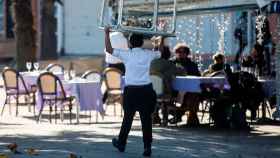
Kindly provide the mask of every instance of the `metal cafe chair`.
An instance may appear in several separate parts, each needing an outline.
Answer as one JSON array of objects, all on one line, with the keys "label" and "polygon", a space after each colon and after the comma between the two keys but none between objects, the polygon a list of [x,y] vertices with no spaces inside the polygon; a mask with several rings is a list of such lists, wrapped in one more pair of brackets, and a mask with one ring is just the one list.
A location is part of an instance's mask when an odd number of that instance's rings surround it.
[{"label": "metal cafe chair", "polygon": [[[6,105],[9,104],[9,110],[11,114],[11,108],[12,98],[14,98],[16,103],[16,116],[18,116],[18,107],[20,104],[27,105],[31,105],[33,106],[34,116],[35,114],[35,95],[36,89],[35,87],[31,87],[30,91],[27,87],[23,78],[20,74],[20,73],[15,70],[16,69],[9,68],[5,68],[2,73],[2,75],[4,82],[4,86],[6,94],[5,102],[2,109],[1,115],[3,115],[4,111]],[[25,97],[24,100],[24,102],[20,102],[20,98],[21,96]]]},{"label": "metal cafe chair", "polygon": [[[163,78],[160,74],[155,72],[151,72],[150,77],[153,87],[153,88],[157,95],[157,106],[159,106],[155,109],[159,108],[162,110],[163,118],[163,123],[162,121],[163,126],[167,126],[168,122],[168,116],[171,110],[175,111],[176,110],[176,106],[173,106],[173,101],[171,95],[165,94],[164,90],[165,86],[164,85],[165,83]],[[173,116],[176,117],[176,115]]]},{"label": "metal cafe chair", "polygon": [[55,73],[62,73],[63,74],[64,73],[64,69],[63,65],[51,63],[52,64],[49,64],[46,68],[47,71]]},{"label": "metal cafe chair", "polygon": [[[108,97],[106,100],[106,105],[114,104],[114,116],[116,116],[116,103],[120,103],[122,106],[122,86],[121,88],[122,82],[122,72],[115,68],[106,68],[103,73],[104,73],[104,78],[105,84],[107,89],[106,89],[108,96]],[[123,112],[121,108],[121,117]]]},{"label": "metal cafe chair", "polygon": [[101,73],[100,75],[99,71],[95,70],[89,70],[85,72],[81,77],[82,78],[87,79],[85,80],[96,81],[101,82]]},{"label": "metal cafe chair", "polygon": [[40,75],[37,81],[41,102],[41,105],[37,120],[38,123],[40,119],[42,114],[43,109],[45,105],[49,105],[49,121],[52,122],[52,112],[54,107],[55,117],[55,123],[57,123],[56,117],[57,113],[57,108],[61,106],[61,120],[63,117],[63,113],[64,107],[68,106],[69,111],[70,115],[70,125],[72,122],[72,103],[75,97],[71,96],[66,96],[61,80],[57,76],[50,72],[45,72]]}]

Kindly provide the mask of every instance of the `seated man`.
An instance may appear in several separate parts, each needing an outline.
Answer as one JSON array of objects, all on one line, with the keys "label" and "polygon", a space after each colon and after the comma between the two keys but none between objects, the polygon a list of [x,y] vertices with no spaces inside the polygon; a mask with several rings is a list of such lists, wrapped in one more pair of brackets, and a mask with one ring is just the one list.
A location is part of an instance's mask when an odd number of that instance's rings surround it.
[{"label": "seated man", "polygon": [[153,60],[151,64],[151,67],[150,72],[153,73],[160,73],[163,78],[165,85],[164,90],[166,94],[171,94],[172,88],[171,82],[175,76],[176,70],[176,65],[169,60],[169,59],[171,55],[171,51],[170,53],[169,47],[165,46],[164,47],[161,56],[161,58]]},{"label": "seated man", "polygon": [[222,73],[222,70],[223,72],[225,66],[225,62],[224,58],[225,58],[223,54],[219,53],[218,53],[214,55],[213,58],[214,63],[209,66],[208,70],[206,70],[203,74],[203,76],[214,76],[218,73]]},{"label": "seated man", "polygon": [[183,44],[184,43],[180,43],[176,45],[174,49],[176,57],[174,61],[174,64],[175,62],[177,68],[177,72],[175,72],[179,75],[185,75],[200,76],[200,71],[199,73],[198,65],[189,58],[190,52],[190,50],[187,45]]},{"label": "seated man", "polygon": [[[177,75],[185,75],[200,76],[200,71],[199,73],[198,65],[194,62],[188,57],[190,54],[190,49],[184,44],[179,43],[175,46],[174,50],[176,54],[176,58],[174,62],[176,64],[177,70]],[[185,93],[183,98],[183,102],[174,115],[175,115],[174,119],[170,119],[170,123],[173,123],[180,122],[182,117],[188,109],[190,111],[188,119],[187,124],[191,125],[195,125],[199,124],[199,121],[196,114],[198,110],[199,100],[200,99],[198,94],[194,93]],[[174,92],[174,96],[178,96],[178,92]]]},{"label": "seated man", "polygon": [[264,55],[263,51],[264,51],[263,45],[262,47],[260,44],[255,44],[253,49],[252,50],[250,55],[252,56],[254,63],[256,66],[257,72],[258,70],[258,75],[261,76],[263,75],[263,68],[265,64]]},{"label": "seated man", "polygon": [[[153,73],[157,73],[161,75],[163,79],[164,85],[164,96],[169,97],[171,97],[172,93],[172,81],[175,76],[176,71],[176,67],[174,63],[172,63],[169,59],[171,55],[171,53],[169,47],[165,46],[164,46],[162,51],[161,54],[161,58],[153,60],[151,64],[150,72]],[[161,120],[158,114],[158,110],[160,109],[156,109],[154,114],[153,121],[155,124],[161,123]]]}]

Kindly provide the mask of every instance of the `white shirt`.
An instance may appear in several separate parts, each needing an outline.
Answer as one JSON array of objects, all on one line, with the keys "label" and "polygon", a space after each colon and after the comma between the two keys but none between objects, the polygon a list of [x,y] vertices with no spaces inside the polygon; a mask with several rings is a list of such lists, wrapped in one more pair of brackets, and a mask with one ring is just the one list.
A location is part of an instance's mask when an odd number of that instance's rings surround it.
[{"label": "white shirt", "polygon": [[[121,32],[113,32],[111,33],[110,34],[110,39],[112,47],[113,48],[128,50],[128,44],[126,39]],[[115,64],[123,62],[118,58],[114,56],[109,53],[105,52],[105,62],[111,64]]]},{"label": "white shirt", "polygon": [[159,51],[154,51],[141,48],[135,48],[127,50],[115,49],[114,49],[112,55],[117,57],[122,60],[125,65],[126,70],[125,77],[125,84],[128,85],[146,85],[150,83],[151,83],[150,76],[150,69],[151,61],[157,58],[160,58],[161,55]]}]

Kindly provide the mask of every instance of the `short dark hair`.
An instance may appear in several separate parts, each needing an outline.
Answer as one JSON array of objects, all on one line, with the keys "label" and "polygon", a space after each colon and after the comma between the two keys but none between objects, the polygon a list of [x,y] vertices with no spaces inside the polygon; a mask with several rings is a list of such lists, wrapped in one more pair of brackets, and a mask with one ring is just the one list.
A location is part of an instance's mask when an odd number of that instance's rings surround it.
[{"label": "short dark hair", "polygon": [[213,56],[213,60],[217,61],[217,60],[221,59],[219,60],[224,60],[224,54],[220,53],[218,53]]},{"label": "short dark hair", "polygon": [[262,54],[264,50],[263,46],[257,43],[254,45],[254,47],[258,54]]},{"label": "short dark hair", "polygon": [[142,46],[144,42],[144,38],[143,34],[134,34],[134,33],[129,36],[129,41],[131,45],[133,48],[137,47],[141,47]]},{"label": "short dark hair", "polygon": [[176,44],[176,46],[174,48],[175,53],[177,53],[177,51],[182,50],[183,50],[182,53],[186,53],[184,54],[189,55],[190,53],[190,49],[186,44],[182,43],[180,43]]},{"label": "short dark hair", "polygon": [[162,51],[161,54],[161,58],[168,60],[170,58],[171,54],[170,50],[168,46],[164,46]]}]

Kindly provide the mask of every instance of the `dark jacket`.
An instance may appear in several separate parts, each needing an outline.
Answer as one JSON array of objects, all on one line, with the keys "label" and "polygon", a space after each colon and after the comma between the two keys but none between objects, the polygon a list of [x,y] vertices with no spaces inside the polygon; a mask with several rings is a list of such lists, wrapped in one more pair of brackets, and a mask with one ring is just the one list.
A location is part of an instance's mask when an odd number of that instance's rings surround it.
[{"label": "dark jacket", "polygon": [[188,57],[187,59],[183,60],[179,60],[177,59],[173,62],[176,64],[177,70],[177,74],[180,75],[186,75],[199,76],[201,75],[197,64],[189,59]]}]

